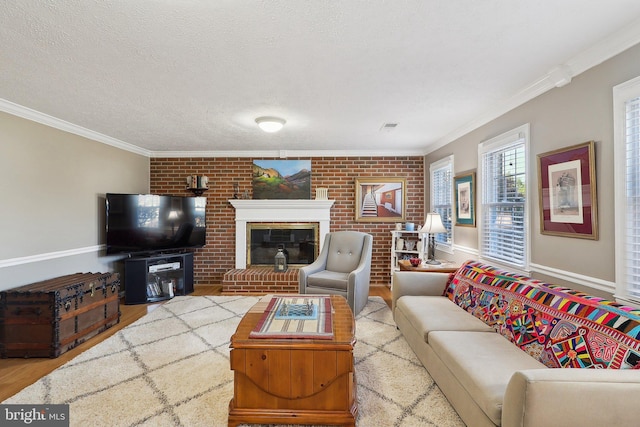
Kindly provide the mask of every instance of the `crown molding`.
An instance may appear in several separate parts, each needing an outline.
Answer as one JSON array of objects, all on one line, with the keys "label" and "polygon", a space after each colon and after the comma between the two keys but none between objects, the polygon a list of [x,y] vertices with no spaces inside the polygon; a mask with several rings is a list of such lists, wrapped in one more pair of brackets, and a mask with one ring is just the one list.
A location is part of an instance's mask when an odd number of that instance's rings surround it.
[{"label": "crown molding", "polygon": [[8,113],[23,118],[66,132],[73,134],[140,155],[150,157],[150,151],[134,145],[71,123],[20,105],[4,99],[0,99],[0,111]]},{"label": "crown molding", "polygon": [[612,35],[602,40],[574,57],[566,63],[575,76],[611,58],[640,43],[640,18],[635,20],[629,25],[623,28]]},{"label": "crown molding", "polygon": [[230,158],[234,157],[243,158],[268,158],[309,157],[382,157],[423,156],[426,154],[424,148],[412,150],[306,150],[262,150],[250,151],[252,150],[238,151],[154,151],[150,152],[150,157],[155,158],[187,158],[192,157],[215,158]]},{"label": "crown molding", "polygon": [[0,111],[4,112],[60,130],[103,143],[127,151],[147,157],[180,158],[198,157],[213,158],[235,157],[248,158],[255,158],[320,157],[371,157],[390,156],[394,157],[403,156],[422,156],[426,154],[424,148],[398,151],[393,149],[373,151],[369,150],[288,150],[204,151],[151,151],[100,133],[88,129],[20,105],[4,99],[0,98]]},{"label": "crown molding", "polygon": [[562,64],[557,65],[543,76],[528,84],[514,95],[496,104],[480,116],[455,130],[427,147],[426,155],[448,144],[533,99],[549,90],[569,84],[572,78],[596,66],[634,46],[640,42],[640,18],[608,37],[598,42]]},{"label": "crown molding", "polygon": [[572,78],[593,67],[615,56],[640,42],[640,18],[599,42],[562,64],[557,65],[547,73],[524,87],[516,94],[498,103],[478,117],[436,141],[420,149],[398,151],[393,149],[373,151],[349,150],[293,150],[239,151],[151,151],[91,130],[0,98],[0,111],[20,117],[127,151],[147,157],[168,157],[172,158],[195,157],[271,157],[275,158],[298,157],[338,157],[421,156],[426,155],[448,144],[542,94],[554,88],[563,86],[570,83]]}]

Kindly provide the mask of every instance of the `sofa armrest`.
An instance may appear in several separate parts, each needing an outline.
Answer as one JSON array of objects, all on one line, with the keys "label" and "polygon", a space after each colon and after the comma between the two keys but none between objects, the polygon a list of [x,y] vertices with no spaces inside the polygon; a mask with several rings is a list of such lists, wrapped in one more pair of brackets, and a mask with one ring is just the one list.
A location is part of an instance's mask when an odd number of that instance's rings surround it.
[{"label": "sofa armrest", "polygon": [[430,296],[442,296],[448,281],[449,275],[441,273],[404,271],[396,271],[393,273],[392,304],[392,312],[395,312],[396,301],[401,297],[407,295]]},{"label": "sofa armrest", "polygon": [[508,427],[523,426],[521,427],[552,425],[574,426],[599,425],[636,425],[640,417],[640,406],[637,401],[640,394],[640,370],[557,368],[518,371],[513,375],[508,384],[503,402],[502,426]]}]

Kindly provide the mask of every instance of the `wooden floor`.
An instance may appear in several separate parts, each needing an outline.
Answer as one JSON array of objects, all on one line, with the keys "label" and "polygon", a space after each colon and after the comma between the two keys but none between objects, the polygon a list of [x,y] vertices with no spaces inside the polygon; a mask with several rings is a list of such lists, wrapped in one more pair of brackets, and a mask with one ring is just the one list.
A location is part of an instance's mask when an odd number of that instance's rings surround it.
[{"label": "wooden floor", "polygon": [[[0,359],[0,402],[5,400],[86,350],[104,340],[159,306],[158,304],[126,305],[120,304],[121,318],[119,324],[58,357],[54,359],[37,358],[29,359],[18,358]],[[214,285],[197,285],[192,295],[222,295],[222,287]],[[382,297],[390,307],[391,304],[391,292],[386,286],[371,286],[369,295]]]}]

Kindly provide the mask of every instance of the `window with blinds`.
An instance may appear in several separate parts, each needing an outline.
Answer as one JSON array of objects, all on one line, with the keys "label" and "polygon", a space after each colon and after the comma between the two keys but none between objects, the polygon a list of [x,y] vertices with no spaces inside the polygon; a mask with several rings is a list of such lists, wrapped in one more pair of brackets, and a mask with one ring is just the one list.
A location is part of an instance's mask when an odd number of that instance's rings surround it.
[{"label": "window with blinds", "polygon": [[527,205],[526,201],[527,161],[526,157],[528,133],[517,130],[480,145],[481,176],[480,237],[480,249],[482,257],[522,268],[528,268],[527,247]]},{"label": "window with blinds", "polygon": [[621,299],[625,302],[640,303],[640,76],[613,87],[613,126],[614,158],[615,220],[616,286],[616,298]]},{"label": "window with blinds", "polygon": [[626,102],[625,115],[625,166],[624,170],[625,192],[625,239],[624,255],[625,273],[624,280],[628,287],[629,295],[640,301],[640,96]]},{"label": "window with blinds", "polygon": [[640,303],[640,76],[627,82],[621,84],[613,88],[614,148],[615,210],[616,297],[628,301]]},{"label": "window with blinds", "polygon": [[443,224],[447,230],[447,233],[440,233],[435,235],[436,245],[441,249],[451,249],[453,241],[453,233],[452,220],[453,204],[452,200],[453,188],[452,176],[453,172],[453,156],[449,156],[439,161],[435,162],[430,165],[431,207],[431,212],[435,212],[440,214]]}]

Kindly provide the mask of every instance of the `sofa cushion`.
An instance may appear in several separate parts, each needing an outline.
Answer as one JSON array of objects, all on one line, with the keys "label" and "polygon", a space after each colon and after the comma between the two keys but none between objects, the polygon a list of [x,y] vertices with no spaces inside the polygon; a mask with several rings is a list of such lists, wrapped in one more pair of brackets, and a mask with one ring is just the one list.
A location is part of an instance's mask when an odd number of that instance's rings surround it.
[{"label": "sofa cushion", "polygon": [[499,333],[536,359],[550,367],[593,368],[631,368],[640,362],[640,310],[635,309],[567,288],[550,284],[508,272],[477,262],[470,261],[461,266],[445,291],[445,295],[459,306],[495,329]]},{"label": "sofa cushion", "polygon": [[428,337],[430,332],[435,331],[464,331],[495,332],[495,330],[480,320],[461,309],[447,298],[440,296],[403,296],[397,302],[396,310],[401,311],[414,327],[418,331],[422,332],[425,342],[429,342]]},{"label": "sofa cushion", "polygon": [[487,416],[497,425],[501,424],[502,403],[507,386],[514,372],[527,369],[547,369],[544,365],[523,352],[503,337],[494,333],[467,332],[463,331],[434,331],[429,334],[429,344],[442,362],[451,372]]}]

